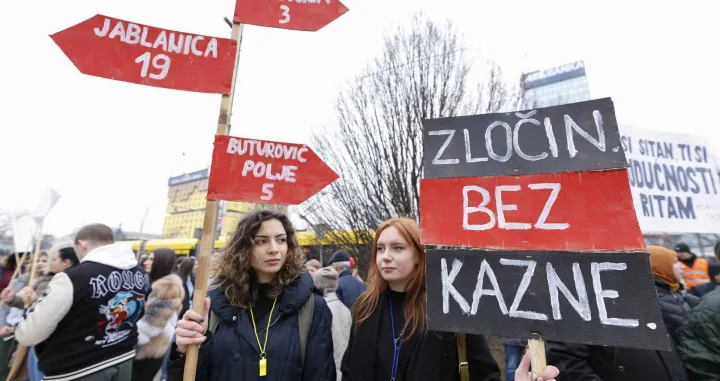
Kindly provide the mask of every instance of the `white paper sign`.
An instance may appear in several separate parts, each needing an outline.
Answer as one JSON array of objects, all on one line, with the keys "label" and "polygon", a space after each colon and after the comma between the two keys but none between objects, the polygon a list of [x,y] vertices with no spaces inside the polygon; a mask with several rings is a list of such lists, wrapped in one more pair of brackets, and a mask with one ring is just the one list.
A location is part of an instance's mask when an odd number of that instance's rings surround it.
[{"label": "white paper sign", "polygon": [[620,130],[622,143],[629,165],[628,171],[634,204],[642,233],[720,233],[720,182],[718,178],[718,167],[714,150],[705,138],[688,135],[645,130],[621,125]]}]

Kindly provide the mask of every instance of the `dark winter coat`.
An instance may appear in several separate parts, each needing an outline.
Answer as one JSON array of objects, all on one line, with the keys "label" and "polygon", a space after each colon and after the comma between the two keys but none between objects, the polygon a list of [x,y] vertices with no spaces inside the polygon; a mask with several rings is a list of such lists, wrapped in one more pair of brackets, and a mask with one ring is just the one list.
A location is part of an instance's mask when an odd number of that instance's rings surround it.
[{"label": "dark winter coat", "polygon": [[548,364],[558,367],[560,374],[556,381],[632,381],[641,380],[664,381],[690,381],[685,371],[675,346],[678,328],[686,317],[691,305],[696,302],[696,298],[686,294],[684,298],[680,293],[671,291],[669,286],[663,281],[656,278],[655,283],[662,314],[665,325],[671,340],[672,351],[655,351],[624,348],[549,342],[547,343],[548,349],[547,358]]},{"label": "dark winter coat", "polygon": [[[273,312],[266,351],[267,357],[267,375],[262,381],[336,381],[336,370],[333,355],[332,335],[331,330],[332,316],[321,294],[313,292],[313,282],[309,274],[305,273],[284,289]],[[196,381],[216,381],[237,380],[250,381],[259,380],[259,364],[260,354],[252,322],[248,310],[232,307],[224,294],[223,289],[219,288],[208,292],[211,302],[211,309],[218,317],[220,321],[215,334],[208,332],[206,342],[201,345],[197,365]],[[304,366],[301,361],[298,315],[299,310],[310,297],[314,297],[314,306],[313,319],[308,338]],[[182,381],[185,357],[179,354],[174,344],[168,371],[168,381]],[[265,316],[256,322],[260,339],[264,344],[265,330],[269,316]]]},{"label": "dark winter coat", "polygon": [[352,312],[354,311],[353,306],[357,298],[366,290],[366,286],[360,281],[353,277],[351,270],[347,269],[340,273],[336,293],[338,297],[350,310]]},{"label": "dark winter coat", "polygon": [[692,307],[698,304],[699,298],[691,294],[687,293],[683,295],[681,293],[671,291],[670,286],[664,281],[656,278],[655,281],[656,290],[658,297],[664,322],[668,333],[676,346],[678,342],[677,331],[686,318]]},{"label": "dark winter coat", "polygon": [[[457,342],[457,336],[451,333],[428,331],[424,336],[413,348],[403,381],[460,381]],[[388,379],[391,372],[392,364],[391,359],[377,359],[378,338],[382,316],[377,312],[380,308],[356,329],[353,322],[348,347],[342,362],[341,368],[343,381],[375,381],[376,361],[380,361],[383,368],[387,371]],[[481,336],[467,335],[467,358],[471,381],[500,381],[500,370],[492,355],[485,339]],[[384,293],[379,296],[378,307],[388,302]]]},{"label": "dark winter coat", "polygon": [[693,310],[678,331],[680,339],[678,350],[684,362],[691,381],[720,381],[720,289],[707,294]]}]

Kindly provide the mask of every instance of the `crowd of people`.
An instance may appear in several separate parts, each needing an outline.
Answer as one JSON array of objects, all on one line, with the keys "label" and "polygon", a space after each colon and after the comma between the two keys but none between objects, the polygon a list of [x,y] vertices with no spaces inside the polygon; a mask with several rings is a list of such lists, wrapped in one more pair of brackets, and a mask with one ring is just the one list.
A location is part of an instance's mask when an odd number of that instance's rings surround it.
[{"label": "crowd of people", "polygon": [[[208,291],[202,315],[191,310],[197,264],[194,257],[178,256],[170,249],[158,249],[137,256],[127,244],[115,243],[112,230],[101,223],[85,226],[77,233],[73,247],[56,247],[34,259],[30,253],[7,255],[0,278],[0,379],[40,381],[45,380],[124,381],[183,380],[188,345],[200,345],[195,379],[205,381],[236,380],[298,381],[323,380],[472,380],[501,381],[501,371],[484,336],[429,331],[426,322],[425,251],[419,227],[413,219],[397,218],[387,220],[376,230],[367,280],[360,278],[353,255],[343,249],[334,253],[324,267],[315,259],[307,261],[299,245],[293,225],[285,214],[273,211],[256,211],[243,218],[225,249],[213,251]],[[672,249],[648,246],[659,304],[671,343],[672,351],[652,351],[566,343],[546,342],[548,368],[536,375],[538,380],[630,380],[707,381],[720,379],[720,263],[696,256],[687,245],[679,244]],[[524,339],[504,338],[506,380],[533,380]]]}]

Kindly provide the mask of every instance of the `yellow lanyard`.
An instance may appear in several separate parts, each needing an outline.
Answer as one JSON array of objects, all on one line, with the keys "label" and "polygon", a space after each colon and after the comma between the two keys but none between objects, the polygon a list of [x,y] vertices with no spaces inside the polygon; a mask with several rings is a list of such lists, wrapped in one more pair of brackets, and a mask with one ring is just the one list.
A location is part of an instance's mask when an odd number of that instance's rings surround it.
[{"label": "yellow lanyard", "polygon": [[265,341],[264,345],[261,345],[257,331],[256,325],[253,313],[252,308],[250,310],[251,318],[260,353],[259,370],[259,376],[266,376],[267,370],[266,347],[267,349],[268,338],[270,325],[277,298],[275,298],[268,318],[268,322],[266,330]]}]

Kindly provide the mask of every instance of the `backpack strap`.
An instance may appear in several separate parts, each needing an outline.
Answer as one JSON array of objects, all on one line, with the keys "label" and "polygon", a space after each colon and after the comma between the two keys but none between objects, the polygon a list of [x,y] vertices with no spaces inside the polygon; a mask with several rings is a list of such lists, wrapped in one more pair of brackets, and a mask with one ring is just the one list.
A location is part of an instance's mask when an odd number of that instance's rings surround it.
[{"label": "backpack strap", "polygon": [[300,338],[301,360],[301,373],[304,366],[305,356],[307,344],[309,333],[313,319],[315,299],[315,295],[316,294],[312,293],[309,299],[304,303],[299,312],[298,321]]},{"label": "backpack strap", "polygon": [[459,370],[461,378],[461,381],[469,381],[469,372],[467,359],[466,346],[466,338],[465,334],[461,333],[457,333],[458,354],[459,366]]}]

